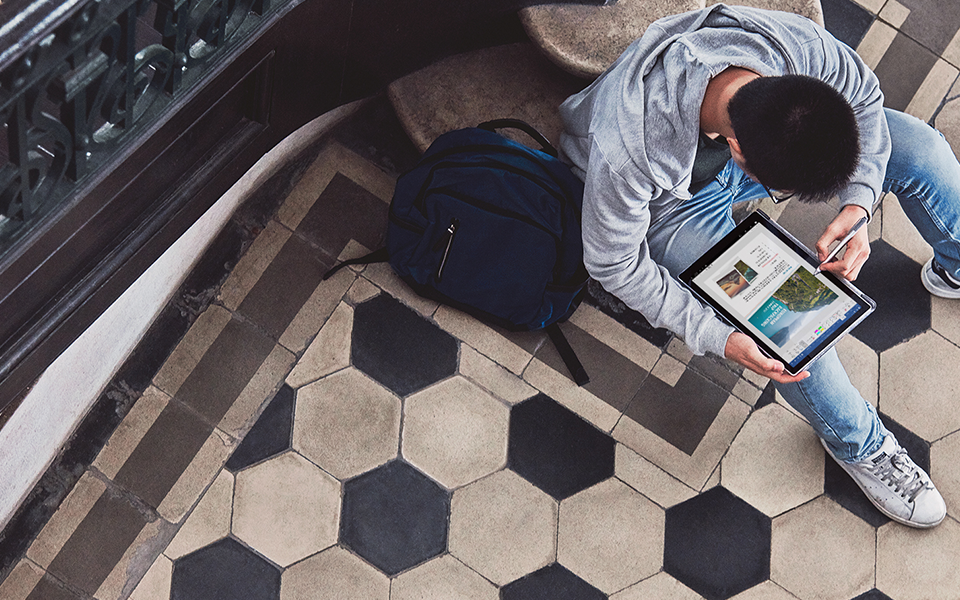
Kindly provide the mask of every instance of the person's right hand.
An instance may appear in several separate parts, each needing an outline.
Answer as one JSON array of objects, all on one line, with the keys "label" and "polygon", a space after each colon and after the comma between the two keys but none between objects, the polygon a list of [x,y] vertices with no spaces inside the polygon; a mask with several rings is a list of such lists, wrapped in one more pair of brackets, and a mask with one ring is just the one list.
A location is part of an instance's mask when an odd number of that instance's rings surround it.
[{"label": "person's right hand", "polygon": [[763,355],[756,343],[748,336],[740,332],[735,331],[728,337],[725,348],[725,357],[759,374],[781,383],[789,383],[801,381],[810,375],[806,370],[794,376],[785,373],[783,364],[777,360],[769,358]]},{"label": "person's right hand", "polygon": [[[831,272],[840,277],[853,281],[857,278],[862,267],[870,255],[870,247],[868,231],[868,227],[862,227],[850,241],[842,252],[842,256],[822,266],[822,270]],[[816,250],[820,261],[827,257],[831,245],[843,238],[852,228],[855,223],[863,216],[869,216],[862,207],[855,205],[847,205],[827,227],[824,233],[816,244]]]}]

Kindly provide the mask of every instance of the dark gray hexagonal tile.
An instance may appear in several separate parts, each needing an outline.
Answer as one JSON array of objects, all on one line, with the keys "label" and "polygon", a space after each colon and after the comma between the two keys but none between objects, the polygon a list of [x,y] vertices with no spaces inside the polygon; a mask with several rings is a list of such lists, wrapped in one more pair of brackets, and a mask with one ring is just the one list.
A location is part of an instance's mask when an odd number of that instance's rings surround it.
[{"label": "dark gray hexagonal tile", "polygon": [[892,600],[890,597],[876,589],[873,589],[860,595],[852,600]]},{"label": "dark gray hexagonal tile", "polygon": [[454,374],[457,368],[458,343],[452,336],[387,294],[381,294],[355,307],[352,339],[352,361],[357,368],[401,396],[415,392]]},{"label": "dark gray hexagonal tile", "polygon": [[232,538],[225,538],[175,561],[171,585],[171,600],[210,600],[215,598],[225,600],[279,600],[281,571]]},{"label": "dark gray hexagonal tile", "polygon": [[771,520],[760,512],[722,487],[717,487],[667,510],[665,528],[664,565],[665,571],[709,600],[720,600],[729,598],[768,579],[770,572]]},{"label": "dark gray hexagonal tile", "polygon": [[450,508],[450,493],[403,461],[395,460],[345,483],[344,488],[340,530],[340,541],[386,574],[393,576],[446,551]]},{"label": "dark gray hexagonal tile", "polygon": [[614,472],[615,440],[544,394],[539,394],[511,408],[508,453],[508,467],[559,501],[564,499],[612,476]]},{"label": "dark gray hexagonal tile", "polygon": [[227,469],[234,472],[281,453],[290,448],[293,423],[294,397],[294,390],[285,384],[267,406],[226,464]]},{"label": "dark gray hexagonal tile", "polygon": [[[878,527],[888,523],[890,519],[877,510],[849,475],[830,457],[825,454],[824,487],[825,493],[836,502],[874,527]],[[930,444],[882,413],[880,417],[887,429],[892,432],[900,443],[907,451],[916,464],[929,473],[930,467]]]},{"label": "dark gray hexagonal tile", "polygon": [[877,302],[877,310],[853,330],[852,335],[879,353],[918,335],[931,327],[931,304],[930,295],[923,286],[920,279],[921,265],[882,240],[871,243],[871,255],[854,284]]},{"label": "dark gray hexagonal tile", "polygon": [[605,600],[607,596],[559,564],[554,563],[508,584],[501,588],[500,600]]}]

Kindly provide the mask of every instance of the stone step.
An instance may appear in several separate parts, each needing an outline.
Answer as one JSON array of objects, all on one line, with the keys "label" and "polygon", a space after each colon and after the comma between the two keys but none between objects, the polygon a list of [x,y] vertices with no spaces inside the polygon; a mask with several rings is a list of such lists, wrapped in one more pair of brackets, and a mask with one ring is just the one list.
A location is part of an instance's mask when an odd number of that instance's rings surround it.
[{"label": "stone step", "polygon": [[[612,63],[633,39],[640,36],[649,24],[663,16],[703,7],[708,0],[621,0],[606,6],[556,4],[533,6],[520,10],[520,18],[532,41],[492,47],[451,56],[395,81],[388,86],[388,96],[406,132],[422,152],[441,134],[496,118],[516,118],[529,122],[556,145],[562,128],[557,109],[565,98],[581,89]],[[736,3],[799,13],[823,24],[821,0],[736,0]],[[510,137],[527,144],[524,134],[505,133]]]},{"label": "stone step", "polygon": [[[549,4],[530,6],[519,11],[520,19],[530,39],[540,48],[550,60],[571,73],[589,79],[595,78],[608,68],[635,39],[639,38],[650,24],[659,18],[701,8],[718,3],[713,0],[618,0],[607,5]],[[820,0],[733,0],[727,4],[744,5],[801,14],[823,26],[823,14]]]},{"label": "stone step", "polygon": [[571,73],[592,80],[609,67],[633,41],[640,37],[651,23],[665,16],[703,8],[706,0],[618,0],[607,5],[595,6],[576,4],[546,4],[527,7],[519,11],[520,20],[527,34],[552,62]]},{"label": "stone step", "polygon": [[[395,81],[388,86],[387,93],[401,123],[416,146],[423,152],[440,134],[461,128],[475,126],[484,121],[499,118],[516,118],[531,124],[556,145],[562,128],[557,109],[564,99],[586,86],[589,82],[567,73],[546,59],[533,43],[525,42],[487,48],[449,57]],[[529,145],[535,145],[522,134],[502,133]]]}]

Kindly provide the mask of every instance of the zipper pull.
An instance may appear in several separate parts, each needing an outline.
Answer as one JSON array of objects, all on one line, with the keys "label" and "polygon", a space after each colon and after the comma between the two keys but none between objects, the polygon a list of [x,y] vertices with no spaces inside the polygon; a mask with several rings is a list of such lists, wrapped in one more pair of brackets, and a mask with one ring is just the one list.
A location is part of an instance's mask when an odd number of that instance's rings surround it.
[{"label": "zipper pull", "polygon": [[445,237],[440,240],[437,245],[443,244],[445,239],[445,248],[437,271],[436,280],[438,284],[442,280],[443,272],[447,262],[455,234],[460,224],[459,219],[453,217],[447,229]]}]

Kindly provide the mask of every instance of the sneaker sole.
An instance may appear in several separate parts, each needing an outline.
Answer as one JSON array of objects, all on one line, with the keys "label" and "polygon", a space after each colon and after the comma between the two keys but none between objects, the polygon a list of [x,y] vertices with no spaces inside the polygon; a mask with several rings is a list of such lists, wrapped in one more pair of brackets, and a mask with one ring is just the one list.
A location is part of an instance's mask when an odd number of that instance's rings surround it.
[{"label": "sneaker sole", "polygon": [[850,478],[861,490],[864,495],[878,511],[892,520],[907,526],[920,529],[926,529],[935,527],[943,521],[946,515],[942,517],[934,523],[926,524],[910,521],[892,513],[875,501],[871,495],[856,477],[852,476],[841,461],[837,460],[821,438],[820,441],[827,455],[832,459],[847,473]]},{"label": "sneaker sole", "polygon": [[955,290],[945,288],[940,286],[935,282],[942,279],[933,272],[929,261],[924,266],[921,272],[921,281],[926,290],[931,294],[942,298],[951,299],[960,299],[960,289]]}]

